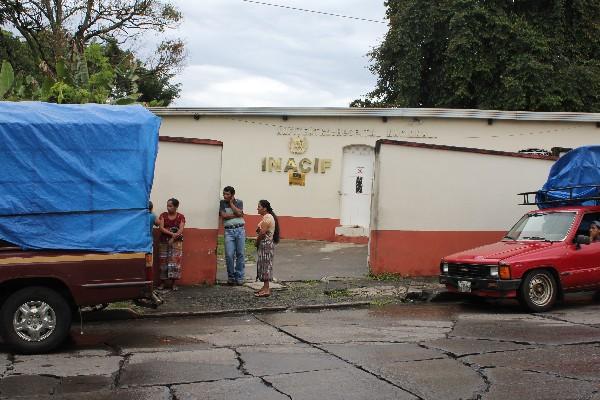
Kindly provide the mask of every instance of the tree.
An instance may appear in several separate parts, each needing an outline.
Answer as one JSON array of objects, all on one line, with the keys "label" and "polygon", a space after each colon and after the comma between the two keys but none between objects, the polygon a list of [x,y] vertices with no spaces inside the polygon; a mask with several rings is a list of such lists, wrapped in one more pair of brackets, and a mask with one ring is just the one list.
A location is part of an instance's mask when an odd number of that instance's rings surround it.
[{"label": "tree", "polygon": [[174,77],[173,64],[169,59],[177,53],[181,53],[178,57],[183,56],[183,46],[174,52],[164,50],[146,64],[139,61],[131,51],[123,50],[115,40],[109,40],[106,46],[106,54],[115,68],[116,78],[113,93],[116,97],[126,97],[139,92],[138,101],[153,106],[167,106],[180,94],[180,84],[173,84],[169,81]]},{"label": "tree", "polygon": [[[117,98],[123,94],[132,98],[137,91],[139,83],[138,68],[152,72],[158,86],[163,85],[165,93],[159,100],[166,105],[179,94],[178,86],[169,84],[169,80],[180,67],[185,57],[184,45],[178,39],[160,42],[150,58],[141,62],[131,51],[123,51],[119,47],[131,42],[148,31],[162,32],[177,25],[181,18],[179,11],[167,1],[159,0],[66,0],[62,1],[36,0],[1,0],[0,5],[0,24],[18,32],[29,50],[29,56],[34,66],[34,76],[40,74],[43,78],[66,89],[66,85],[78,90],[89,83],[95,85],[94,79],[100,79],[95,74],[92,81],[88,81],[88,57],[95,57],[94,62],[104,63],[100,57],[101,53],[109,57],[111,63],[115,61],[110,52],[116,47],[128,58],[112,64],[117,83],[127,79],[134,81],[126,92],[122,93],[122,86],[113,93],[114,85],[109,90],[109,98]],[[14,64],[21,64],[9,55],[8,59]],[[107,73],[107,68],[95,65]],[[145,74],[145,80],[151,75]]]},{"label": "tree", "polygon": [[153,71],[149,71],[131,52],[120,49],[115,41],[111,41],[104,46],[94,42],[86,47],[76,70],[70,71],[63,64],[56,81],[47,77],[35,66],[27,45],[7,32],[0,32],[0,62],[0,84],[0,99],[19,100],[37,100],[64,103],[82,103],[87,102],[127,104],[137,101],[153,106],[167,105],[179,94],[179,85],[173,85],[168,81],[173,75],[160,75]]},{"label": "tree", "polygon": [[[64,66],[57,68],[57,81],[43,76],[39,71],[34,71],[33,75],[23,71],[20,60],[16,60],[16,72],[11,63],[5,60],[1,62],[0,73],[0,100],[37,100],[61,103],[85,103],[89,102],[104,103],[111,101],[111,93],[115,76],[114,70],[108,61],[108,57],[104,55],[102,46],[98,44],[91,44],[85,49],[74,75],[69,75]],[[140,95],[136,93],[136,97],[126,97],[128,103],[133,101]],[[117,103],[124,103],[126,99],[112,99]],[[25,59],[25,64],[29,60]]]},{"label": "tree", "polygon": [[386,2],[389,29],[382,43],[369,53],[372,63],[370,69],[378,78],[376,88],[363,99],[356,100],[350,105],[366,107],[381,106],[501,109],[511,110],[600,112],[600,3],[592,0],[540,0],[536,1],[518,0],[444,0],[432,2],[415,0],[394,0]]}]

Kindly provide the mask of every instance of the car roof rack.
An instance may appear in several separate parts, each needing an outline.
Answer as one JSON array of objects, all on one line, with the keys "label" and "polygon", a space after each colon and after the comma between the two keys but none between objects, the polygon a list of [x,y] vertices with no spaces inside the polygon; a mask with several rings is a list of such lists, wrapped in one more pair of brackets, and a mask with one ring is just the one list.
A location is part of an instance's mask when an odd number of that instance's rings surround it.
[{"label": "car roof rack", "polygon": [[[518,205],[581,205],[582,202],[593,201],[595,205],[600,205],[600,184],[594,185],[587,185],[578,185],[556,188],[548,190],[541,190],[530,192],[517,193],[519,196],[523,196],[523,202]],[[574,189],[585,189],[592,194],[588,196],[576,197],[578,192]],[[534,196],[533,202],[529,199],[530,194]]]}]

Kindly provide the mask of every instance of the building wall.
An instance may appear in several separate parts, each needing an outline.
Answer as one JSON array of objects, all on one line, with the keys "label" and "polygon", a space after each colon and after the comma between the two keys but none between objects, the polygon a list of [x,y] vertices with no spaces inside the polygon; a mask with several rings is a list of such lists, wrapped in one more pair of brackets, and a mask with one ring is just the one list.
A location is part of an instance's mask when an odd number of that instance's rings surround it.
[{"label": "building wall", "polygon": [[[215,283],[216,279],[216,258],[217,238],[219,221],[218,216],[218,207],[214,202],[221,190],[220,178],[222,143],[216,141],[204,140],[183,141],[176,138],[161,136],[155,171],[155,177],[151,197],[154,204],[154,211],[157,216],[166,211],[167,199],[174,198],[180,200],[179,212],[185,215],[186,223],[184,234],[184,252],[181,284]],[[155,278],[158,282],[158,257],[157,246],[155,246]],[[156,229],[155,238],[159,237]]]},{"label": "building wall", "polygon": [[459,251],[500,240],[511,226],[531,207],[518,206],[522,199],[517,193],[537,190],[544,184],[553,160],[531,156],[493,151],[482,151],[452,146],[432,146],[393,141],[382,141],[376,153],[376,166],[372,215],[369,264],[373,273],[389,272],[412,276],[435,275],[439,272],[439,262],[442,257]]},{"label": "building wall", "polygon": [[[390,139],[432,144],[437,144],[509,151],[531,148],[572,147],[596,143],[600,129],[592,122],[494,120],[489,124],[488,119],[428,118],[399,117],[387,118],[367,116],[269,116],[247,115],[230,110],[221,115],[190,114],[176,115],[168,109],[154,111],[162,117],[161,135],[214,139],[223,142],[221,184],[235,186],[238,197],[244,200],[249,235],[253,235],[258,218],[255,208],[259,199],[268,199],[282,220],[282,238],[329,240],[344,240],[335,236],[335,228],[340,222],[340,202],[342,154],[344,146],[356,144],[374,145],[378,139]],[[305,186],[290,186],[286,173],[262,171],[262,160],[266,157],[281,157],[284,164],[291,156],[297,161],[303,158],[331,159],[331,167],[324,173],[307,173]],[[308,144],[306,152],[300,155],[292,154],[289,148],[290,140],[294,137],[304,138]],[[195,175],[190,170],[186,184],[195,185]],[[413,167],[402,164],[403,169]],[[219,200],[215,195],[214,204]]]}]

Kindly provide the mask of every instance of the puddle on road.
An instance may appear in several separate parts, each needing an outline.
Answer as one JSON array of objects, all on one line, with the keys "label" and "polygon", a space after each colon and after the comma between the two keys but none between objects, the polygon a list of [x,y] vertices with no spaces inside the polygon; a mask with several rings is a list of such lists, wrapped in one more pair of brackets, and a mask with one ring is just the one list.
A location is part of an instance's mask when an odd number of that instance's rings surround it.
[{"label": "puddle on road", "polygon": [[86,348],[104,348],[108,347],[115,348],[124,348],[128,347],[145,348],[154,348],[200,344],[204,344],[205,342],[195,339],[187,337],[177,337],[165,335],[135,335],[120,333],[84,333],[84,336],[74,332],[71,337],[71,342],[68,347],[71,350]]},{"label": "puddle on road", "polygon": [[120,347],[131,347],[133,346],[137,348],[151,348],[178,346],[199,344],[203,344],[206,342],[188,337],[160,336],[146,336],[142,335],[134,337],[130,335],[123,335],[111,340],[110,344]]},{"label": "puddle on road", "polygon": [[373,307],[369,309],[369,314],[378,318],[395,318],[412,319],[453,321],[460,314],[465,312],[464,308],[459,304],[443,305],[421,304],[396,304],[392,305],[387,305],[379,307]]},{"label": "puddle on road", "polygon": [[72,330],[70,343],[68,347],[105,347],[105,343],[109,341],[110,338],[115,335],[109,334],[102,334],[88,333],[84,331],[84,335],[80,335],[79,330]]}]

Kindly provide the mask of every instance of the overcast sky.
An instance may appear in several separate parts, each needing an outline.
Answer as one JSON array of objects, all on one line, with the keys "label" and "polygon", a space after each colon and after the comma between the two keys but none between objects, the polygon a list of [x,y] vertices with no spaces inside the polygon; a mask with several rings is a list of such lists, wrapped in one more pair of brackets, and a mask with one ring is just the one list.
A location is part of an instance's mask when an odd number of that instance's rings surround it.
[{"label": "overcast sky", "polygon": [[[348,106],[349,102],[375,88],[375,78],[368,69],[369,61],[366,53],[381,42],[387,29],[385,24],[298,11],[237,0],[173,0],[183,13],[184,21],[177,31],[170,33],[186,41],[188,56],[186,67],[174,80],[183,84],[180,97],[172,106],[184,107],[321,106]],[[383,0],[266,0],[267,3],[382,21],[386,15]]]}]

